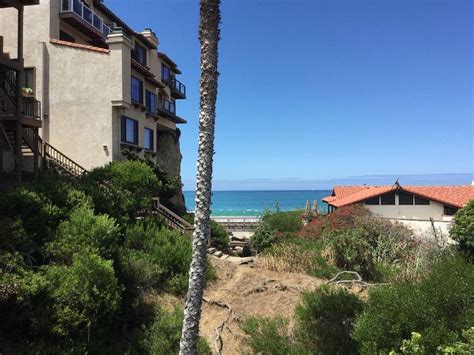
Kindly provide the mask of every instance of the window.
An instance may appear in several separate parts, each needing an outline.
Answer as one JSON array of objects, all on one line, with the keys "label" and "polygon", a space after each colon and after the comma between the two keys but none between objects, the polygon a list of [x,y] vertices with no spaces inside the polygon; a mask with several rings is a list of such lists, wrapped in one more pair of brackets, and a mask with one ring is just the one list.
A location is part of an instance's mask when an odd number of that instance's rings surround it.
[{"label": "window", "polygon": [[415,205],[430,205],[430,201],[427,199],[417,196],[416,195],[414,199],[415,201]]},{"label": "window", "polygon": [[148,128],[145,128],[144,131],[144,148],[148,150],[152,150],[154,149],[153,138],[154,134],[153,130]]},{"label": "window", "polygon": [[121,138],[122,142],[138,145],[138,121],[132,119],[128,117],[123,116],[122,118],[121,131]]},{"label": "window", "polygon": [[34,95],[35,89],[34,72],[34,68],[25,68],[24,71],[24,80],[23,87],[32,89]]},{"label": "window", "polygon": [[63,31],[60,31],[60,40],[74,43],[76,42],[75,38],[67,33]]},{"label": "window", "polygon": [[169,67],[163,64],[162,63],[161,70],[162,81],[168,81],[170,78],[170,74],[171,72]]},{"label": "window", "polygon": [[445,205],[444,206],[444,210],[443,214],[447,216],[452,216],[456,214],[454,213],[456,213],[458,209],[456,208]]},{"label": "window", "polygon": [[381,204],[379,202],[379,196],[371,198],[370,198],[364,201],[365,204],[368,205],[377,205]]},{"label": "window", "polygon": [[400,191],[399,194],[399,205],[413,205],[413,195],[405,192]]},{"label": "window", "polygon": [[143,82],[135,77],[133,76],[132,75],[131,82],[131,97],[132,101],[133,101],[143,104]]},{"label": "window", "polygon": [[132,52],[132,58],[139,62],[140,63],[146,66],[147,64],[147,55],[146,48],[135,42],[135,44],[134,48]]},{"label": "window", "polygon": [[147,111],[154,114],[156,113],[156,95],[153,93],[147,90],[146,91],[146,103]]},{"label": "window", "polygon": [[395,193],[393,192],[391,193],[385,194],[381,196],[381,204],[384,205],[395,205]]}]

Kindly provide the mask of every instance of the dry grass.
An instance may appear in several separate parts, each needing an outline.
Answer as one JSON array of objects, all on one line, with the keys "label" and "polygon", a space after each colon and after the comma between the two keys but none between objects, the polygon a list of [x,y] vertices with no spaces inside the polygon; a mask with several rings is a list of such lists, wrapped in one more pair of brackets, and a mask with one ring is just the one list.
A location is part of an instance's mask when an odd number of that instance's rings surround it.
[{"label": "dry grass", "polygon": [[320,254],[320,250],[316,250],[306,249],[299,245],[290,243],[283,243],[273,247],[270,253],[258,257],[255,262],[257,266],[263,269],[279,272],[302,273],[308,273],[318,268],[319,265],[316,258]]}]

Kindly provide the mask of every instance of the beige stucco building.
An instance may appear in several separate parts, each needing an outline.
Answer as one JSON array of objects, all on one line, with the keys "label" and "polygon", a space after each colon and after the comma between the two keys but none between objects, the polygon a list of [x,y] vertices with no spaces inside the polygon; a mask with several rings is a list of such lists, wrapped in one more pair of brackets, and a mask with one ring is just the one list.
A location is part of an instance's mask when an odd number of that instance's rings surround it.
[{"label": "beige stucco building", "polygon": [[[42,127],[39,134],[43,140],[86,169],[93,168],[124,157],[124,148],[156,162],[160,162],[160,150],[156,148],[159,135],[172,135],[177,142],[179,135],[177,125],[187,122],[177,114],[177,100],[186,99],[186,88],[175,78],[181,73],[176,65],[166,54],[159,52],[159,40],[151,29],[135,32],[100,0],[40,0],[38,5],[24,8],[24,47],[25,87],[30,87],[34,95],[42,104]],[[0,34],[3,38],[3,51],[14,56],[17,50],[16,26],[17,15],[13,8],[0,9]],[[8,156],[4,160],[4,169],[9,169]],[[175,168],[172,174],[180,174]]]},{"label": "beige stucco building", "polygon": [[446,186],[403,186],[396,183],[391,186],[335,186],[330,196],[324,197],[323,201],[327,203],[329,212],[335,209],[354,204],[362,204],[376,216],[406,224],[419,234],[425,233],[435,226],[445,233],[449,231],[451,222],[455,213],[474,198],[474,185]]}]

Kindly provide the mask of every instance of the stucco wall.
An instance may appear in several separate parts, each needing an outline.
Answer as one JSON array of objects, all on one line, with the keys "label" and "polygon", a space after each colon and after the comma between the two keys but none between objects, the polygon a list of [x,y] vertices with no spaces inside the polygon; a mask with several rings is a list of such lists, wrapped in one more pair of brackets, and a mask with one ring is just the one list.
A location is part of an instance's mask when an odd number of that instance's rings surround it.
[{"label": "stucco wall", "polygon": [[430,201],[430,205],[365,205],[371,212],[377,215],[387,218],[395,218],[416,219],[429,220],[430,217],[436,220],[443,220],[443,205],[439,203],[434,201]]},{"label": "stucco wall", "polygon": [[49,142],[56,148],[87,169],[103,165],[111,160],[112,156],[104,150],[103,145],[112,147],[112,122],[111,87],[115,87],[121,84],[117,78],[121,77],[109,69],[114,58],[107,54],[62,46],[47,44],[47,52],[49,67],[49,116],[44,121],[44,125],[49,132]]}]

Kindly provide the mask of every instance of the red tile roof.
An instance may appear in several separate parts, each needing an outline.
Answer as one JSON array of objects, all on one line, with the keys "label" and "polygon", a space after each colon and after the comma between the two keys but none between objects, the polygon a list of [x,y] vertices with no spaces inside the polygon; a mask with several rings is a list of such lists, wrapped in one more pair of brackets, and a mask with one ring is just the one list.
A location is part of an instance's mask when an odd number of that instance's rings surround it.
[{"label": "red tile roof", "polygon": [[70,47],[80,49],[98,52],[100,53],[109,54],[111,50],[98,47],[69,42],[56,39],[50,38],[50,43],[58,45]]},{"label": "red tile roof", "polygon": [[324,198],[323,201],[335,207],[340,207],[361,202],[372,197],[375,197],[398,189],[432,200],[455,207],[461,208],[472,199],[474,199],[474,186],[470,185],[454,186],[400,186],[396,185],[388,186],[367,186],[335,186],[332,195]]}]

